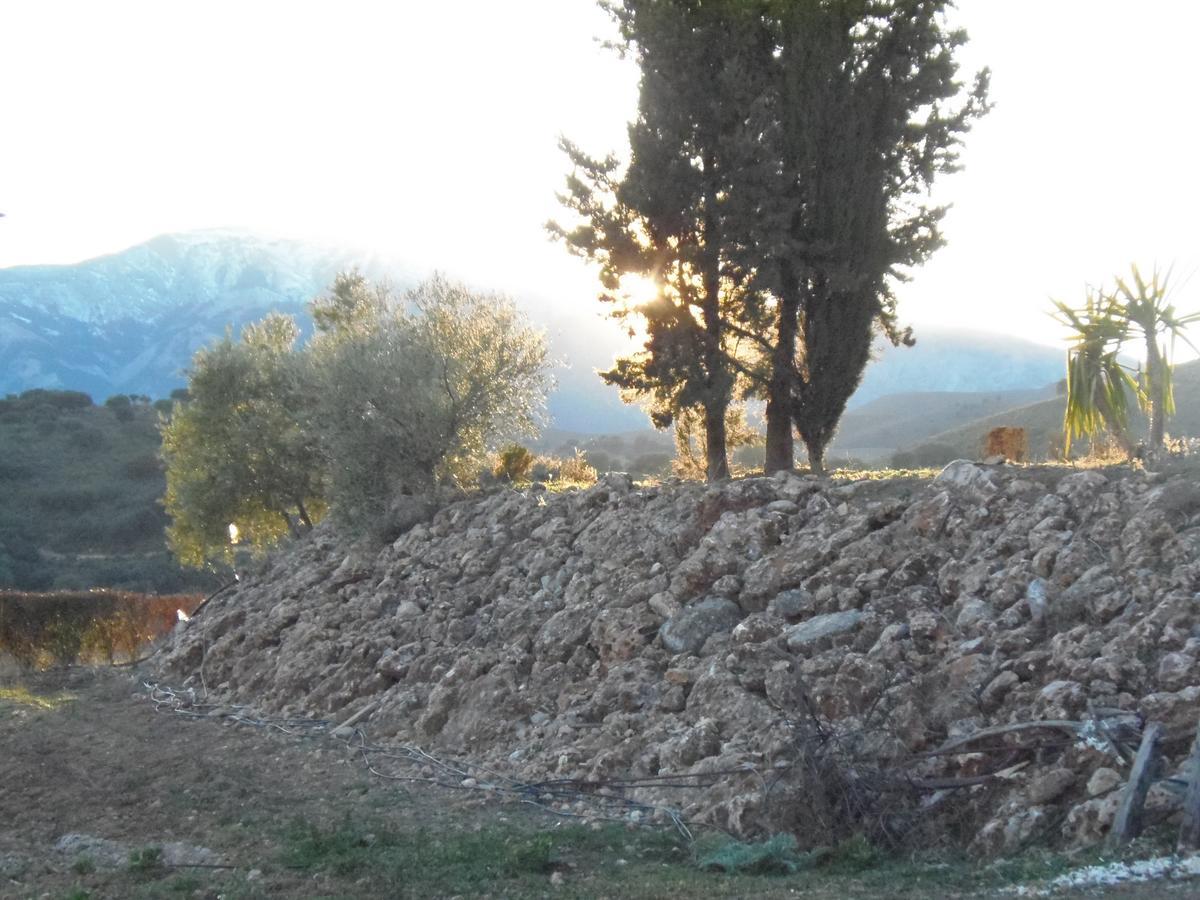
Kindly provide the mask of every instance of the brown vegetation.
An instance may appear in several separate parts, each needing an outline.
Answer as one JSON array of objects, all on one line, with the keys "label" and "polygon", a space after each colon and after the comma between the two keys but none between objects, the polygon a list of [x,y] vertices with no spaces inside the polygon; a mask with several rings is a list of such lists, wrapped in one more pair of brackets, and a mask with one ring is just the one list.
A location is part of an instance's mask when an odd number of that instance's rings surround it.
[{"label": "brown vegetation", "polygon": [[178,610],[190,615],[204,598],[200,595],[151,595],[112,591],[36,593],[0,590],[0,655],[12,656],[22,666],[39,669],[78,663],[111,663],[135,658],[145,646],[169,632],[178,619]]},{"label": "brown vegetation", "polygon": [[1028,454],[1028,436],[1025,428],[1008,426],[1000,426],[990,430],[985,438],[984,458],[999,456],[1007,460],[1015,462],[1025,462]]}]

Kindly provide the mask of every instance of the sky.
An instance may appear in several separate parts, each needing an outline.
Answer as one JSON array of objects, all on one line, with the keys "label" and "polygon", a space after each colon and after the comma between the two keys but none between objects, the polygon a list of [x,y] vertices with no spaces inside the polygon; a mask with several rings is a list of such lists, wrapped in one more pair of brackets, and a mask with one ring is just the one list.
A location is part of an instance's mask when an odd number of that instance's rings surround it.
[{"label": "sky", "polygon": [[[545,236],[568,168],[556,142],[563,133],[596,154],[622,150],[637,96],[637,69],[599,44],[613,26],[591,0],[486,0],[369,2],[108,0],[104,3],[0,0],[0,237],[0,265],[67,263],[121,249],[164,232],[232,226],[359,247],[514,293],[533,292],[564,304],[596,304],[594,275]],[[963,0],[951,18],[972,36],[961,56],[964,78],[984,64],[992,68],[994,110],[967,138],[962,171],[939,181],[934,198],[954,205],[944,225],[948,244],[899,291],[903,321],[997,331],[1052,344],[1061,334],[1047,315],[1050,297],[1079,302],[1087,284],[1103,283],[1132,264],[1174,266],[1177,306],[1200,309],[1200,179],[1197,175],[1195,37],[1200,31],[1200,3],[1183,0]]]}]

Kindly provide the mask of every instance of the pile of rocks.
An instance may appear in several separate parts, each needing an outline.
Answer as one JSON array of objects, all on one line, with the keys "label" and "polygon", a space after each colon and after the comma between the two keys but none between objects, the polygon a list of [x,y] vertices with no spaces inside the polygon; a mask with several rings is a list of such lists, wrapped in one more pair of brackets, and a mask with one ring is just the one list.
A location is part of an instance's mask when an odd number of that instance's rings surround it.
[{"label": "pile of rocks", "polygon": [[[279,713],[347,716],[374,701],[365,724],[373,740],[396,740],[469,759],[519,779],[593,782],[705,773],[704,790],[643,786],[637,796],[746,836],[788,830],[814,842],[859,829],[894,839],[906,832],[999,854],[1031,840],[1092,843],[1108,830],[1142,722],[1162,722],[1169,765],[1185,758],[1200,709],[1200,491],[1189,477],[1138,472],[980,466],[959,460],[935,478],[836,483],[788,473],[711,485],[673,484],[642,488],[614,475],[583,491],[508,490],[449,504],[378,552],[349,551],[324,524],[181,626],[161,661],[165,679],[203,681],[220,698]],[[1170,816],[1178,797],[1160,785],[1150,793],[1150,815]],[[1006,731],[998,726],[1050,722]]]}]

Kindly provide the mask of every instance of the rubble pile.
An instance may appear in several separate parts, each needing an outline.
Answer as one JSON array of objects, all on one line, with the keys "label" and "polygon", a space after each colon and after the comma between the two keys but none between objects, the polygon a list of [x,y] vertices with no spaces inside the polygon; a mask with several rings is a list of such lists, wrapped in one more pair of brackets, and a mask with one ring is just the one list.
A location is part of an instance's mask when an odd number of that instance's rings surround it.
[{"label": "rubble pile", "polygon": [[[587,491],[506,490],[448,504],[377,553],[347,548],[325,524],[181,625],[161,659],[164,679],[205,685],[214,695],[270,712],[345,717],[374,704],[361,723],[376,741],[391,740],[478,762],[482,771],[611,791],[623,781],[692,774],[696,788],[654,783],[636,788],[638,798],[748,837],[789,830],[811,845],[860,830],[876,838],[971,845],[979,853],[1008,853],[1032,841],[1079,846],[1107,833],[1144,723],[1162,723],[1168,777],[1187,755],[1200,712],[1200,494],[1192,477],[1158,473],[985,466],[958,460],[936,477],[839,483],[790,473],[720,483],[637,487],[625,476],[609,475]],[[1168,778],[1151,789],[1146,815],[1166,819],[1179,807],[1179,786]]]}]

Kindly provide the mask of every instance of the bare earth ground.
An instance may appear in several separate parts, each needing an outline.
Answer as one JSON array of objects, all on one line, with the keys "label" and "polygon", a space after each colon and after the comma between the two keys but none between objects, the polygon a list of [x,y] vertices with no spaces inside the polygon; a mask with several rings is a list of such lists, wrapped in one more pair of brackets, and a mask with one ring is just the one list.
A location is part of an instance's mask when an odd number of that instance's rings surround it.
[{"label": "bare earth ground", "polygon": [[[1021,862],[993,866],[845,860],[795,875],[731,875],[702,871],[693,862],[695,853],[675,833],[566,823],[533,807],[420,784],[391,783],[366,773],[345,746],[325,737],[303,737],[222,721],[157,713],[133,672],[76,669],[65,673],[0,676],[0,898],[171,898],[483,896],[580,897],[992,897],[1005,885],[1050,875],[1092,859]],[[1194,883],[1110,889],[1105,896],[1196,896]],[[54,848],[64,835],[74,833],[111,841],[66,852]],[[181,864],[168,848],[181,841],[186,862],[204,859],[204,865]]]}]

